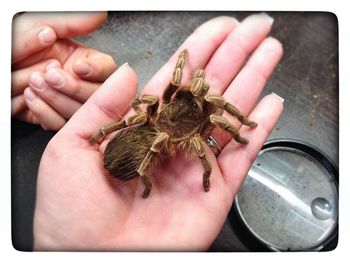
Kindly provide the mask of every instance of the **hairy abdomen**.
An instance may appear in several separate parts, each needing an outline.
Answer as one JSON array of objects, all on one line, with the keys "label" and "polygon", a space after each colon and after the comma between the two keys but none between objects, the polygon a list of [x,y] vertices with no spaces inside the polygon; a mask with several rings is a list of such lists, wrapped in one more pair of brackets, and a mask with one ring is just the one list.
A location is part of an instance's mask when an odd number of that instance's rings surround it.
[{"label": "hairy abdomen", "polygon": [[104,159],[104,166],[109,172],[111,176],[120,180],[130,180],[138,176],[137,170],[150,148],[157,135],[156,130],[147,124],[143,126],[135,128],[127,128],[119,132],[108,144],[105,150]]}]

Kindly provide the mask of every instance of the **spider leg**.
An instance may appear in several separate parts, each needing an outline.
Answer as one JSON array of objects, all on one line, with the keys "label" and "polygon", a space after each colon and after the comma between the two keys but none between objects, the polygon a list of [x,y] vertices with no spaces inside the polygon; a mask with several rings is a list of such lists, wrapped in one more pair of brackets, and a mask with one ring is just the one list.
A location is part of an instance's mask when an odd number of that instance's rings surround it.
[{"label": "spider leg", "polygon": [[115,131],[131,126],[138,125],[142,125],[147,122],[147,118],[146,113],[145,113],[141,111],[135,115],[131,116],[125,120],[115,121],[105,125],[98,130],[95,134],[90,137],[89,141],[92,142],[101,142],[105,136]]},{"label": "spider leg", "polygon": [[146,104],[148,105],[146,110],[149,117],[154,117],[158,109],[159,105],[159,100],[157,96],[151,95],[142,95],[141,97],[137,97],[132,100],[131,103],[130,102],[132,108],[137,112],[142,112],[142,111],[139,106],[141,104]]},{"label": "spider leg", "polygon": [[210,182],[209,178],[212,170],[211,165],[209,161],[206,156],[203,145],[202,139],[198,136],[194,137],[190,140],[190,142],[191,144],[193,149],[201,160],[202,164],[204,168],[203,179],[203,186],[205,192],[209,191],[210,187]]},{"label": "spider leg", "polygon": [[249,141],[245,138],[240,136],[240,134],[237,128],[236,128],[231,124],[222,116],[217,115],[215,114],[211,114],[210,117],[210,122],[216,126],[217,126],[223,129],[231,134],[236,141],[242,144],[247,144]]},{"label": "spider leg", "polygon": [[257,126],[257,123],[253,121],[250,120],[239,111],[236,107],[225,100],[222,96],[216,95],[207,95],[206,97],[205,95],[205,100],[214,104],[215,104],[229,113],[234,116],[243,124],[249,126],[253,128]]},{"label": "spider leg", "polygon": [[182,72],[187,54],[187,50],[185,49],[180,52],[173,74],[172,80],[171,80],[166,88],[163,93],[162,100],[164,104],[166,104],[170,103],[172,95],[173,95],[180,86],[181,82],[182,74]]},{"label": "spider leg", "polygon": [[204,81],[204,77],[205,73],[203,69],[197,69],[194,74],[193,78],[191,81],[191,85],[190,89],[192,93],[195,97],[206,94],[209,88],[209,84],[205,82]]},{"label": "spider leg", "polygon": [[161,132],[155,139],[150,149],[141,163],[140,166],[137,171],[138,173],[141,177],[145,186],[144,193],[143,191],[142,197],[146,199],[149,195],[152,187],[152,184],[149,179],[145,174],[147,170],[150,166],[154,160],[155,156],[159,153],[162,148],[167,143],[169,136],[166,132]]}]

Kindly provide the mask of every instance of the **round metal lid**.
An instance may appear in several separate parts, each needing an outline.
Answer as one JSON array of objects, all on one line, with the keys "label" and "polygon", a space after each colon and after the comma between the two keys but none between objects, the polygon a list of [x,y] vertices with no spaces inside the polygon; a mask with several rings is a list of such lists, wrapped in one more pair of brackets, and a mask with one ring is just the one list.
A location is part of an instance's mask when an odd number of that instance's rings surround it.
[{"label": "round metal lid", "polygon": [[333,163],[320,151],[304,143],[296,141],[275,140],[265,144],[252,166],[235,200],[235,210],[243,223],[252,235],[270,249],[280,251],[292,251],[321,250],[336,234],[338,215],[338,173]]}]

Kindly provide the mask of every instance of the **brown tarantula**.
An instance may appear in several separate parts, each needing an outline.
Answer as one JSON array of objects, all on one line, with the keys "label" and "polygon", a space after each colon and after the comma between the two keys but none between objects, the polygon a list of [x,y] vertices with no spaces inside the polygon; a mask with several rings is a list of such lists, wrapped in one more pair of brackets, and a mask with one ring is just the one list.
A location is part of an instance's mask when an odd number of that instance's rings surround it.
[{"label": "brown tarantula", "polygon": [[[211,172],[211,165],[206,156],[203,144],[209,137],[211,132],[215,126],[219,127],[230,133],[237,142],[247,144],[248,140],[240,136],[239,131],[222,116],[224,110],[237,118],[243,124],[252,127],[257,127],[256,123],[247,119],[236,107],[226,101],[222,96],[214,95],[206,95],[210,86],[204,80],[204,70],[200,69],[196,70],[190,83],[186,85],[181,85],[182,72],[187,54],[187,50],[183,50],[179,55],[175,68],[172,79],[163,93],[161,106],[157,96],[149,95],[143,95],[131,101],[131,107],[135,110],[136,114],[123,120],[114,122],[104,126],[89,139],[93,142],[99,141],[106,135],[115,131],[120,130],[109,142],[104,153],[104,166],[111,176],[123,181],[131,180],[139,176],[143,179],[145,187],[142,197],[146,198],[150,193],[152,185],[146,174],[147,170],[161,157],[174,155],[176,149],[181,149],[187,152],[196,154],[200,159],[204,167],[203,182],[204,191],[209,191],[210,185],[209,177]],[[146,112],[141,110],[140,104],[147,104]]]}]

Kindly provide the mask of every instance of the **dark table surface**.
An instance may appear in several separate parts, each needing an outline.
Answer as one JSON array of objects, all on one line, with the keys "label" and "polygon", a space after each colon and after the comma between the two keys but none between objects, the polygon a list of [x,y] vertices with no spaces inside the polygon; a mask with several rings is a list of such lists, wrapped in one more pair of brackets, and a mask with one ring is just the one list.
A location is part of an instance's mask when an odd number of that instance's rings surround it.
[{"label": "dark table surface", "polygon": [[[272,31],[270,35],[280,40],[284,48],[284,55],[281,62],[268,82],[262,96],[274,92],[285,98],[284,112],[272,133],[269,139],[281,138],[302,140],[317,147],[327,154],[334,163],[338,164],[338,100],[338,24],[336,16],[330,13],[314,12],[266,12],[275,19]],[[107,20],[97,31],[88,36],[78,38],[82,43],[112,55],[119,65],[127,61],[139,76],[139,91],[157,70],[165,63],[178,47],[195,28],[208,19],[220,15],[234,16],[240,20],[252,13],[246,12],[174,12],[110,12]],[[16,120],[12,120],[11,134],[12,188],[12,239],[14,247],[20,250],[31,250],[33,242],[32,226],[35,201],[36,182],[37,172],[41,156],[48,142],[55,132],[46,132],[39,127],[27,124]],[[227,220],[220,234],[209,250],[214,251],[250,251],[259,249],[242,238],[241,230],[232,226]]]}]

